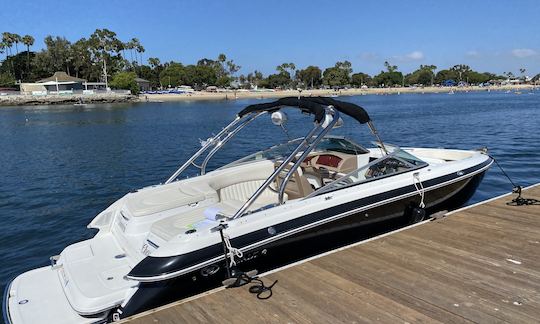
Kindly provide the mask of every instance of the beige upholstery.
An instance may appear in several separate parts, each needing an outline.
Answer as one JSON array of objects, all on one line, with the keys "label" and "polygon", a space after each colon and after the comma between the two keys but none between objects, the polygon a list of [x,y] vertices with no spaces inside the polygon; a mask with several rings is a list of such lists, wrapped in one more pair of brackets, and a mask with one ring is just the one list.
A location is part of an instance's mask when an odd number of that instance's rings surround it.
[{"label": "beige upholstery", "polygon": [[[287,194],[289,199],[294,199],[301,198],[305,197],[314,191],[306,177],[303,174],[301,167],[298,167],[290,178],[285,187],[285,193]],[[289,170],[292,165],[290,162],[289,166],[282,170],[279,175],[276,179],[277,184],[277,188],[279,188]]]},{"label": "beige upholstery", "polygon": [[186,184],[179,187],[175,184],[164,186],[160,188],[156,188],[145,190],[129,195],[126,199],[126,206],[133,216],[137,217],[144,216],[187,205],[205,200],[218,201],[218,197],[217,192],[205,183],[198,182]]},{"label": "beige upholstery", "polygon": [[[129,195],[126,199],[126,205],[128,210],[136,217],[145,216],[198,202],[205,201],[209,203],[214,203],[219,201],[218,190],[221,195],[225,195],[225,200],[232,199],[246,201],[258,187],[254,188],[257,183],[261,183],[273,173],[273,163],[269,161],[260,161],[213,172],[206,175],[191,179],[186,182],[173,183],[164,186],[148,189]],[[264,192],[262,199],[270,200],[270,196]],[[249,196],[245,196],[250,192]]]},{"label": "beige upholstery", "polygon": [[[151,228],[151,232],[165,240],[169,240],[183,233],[189,229],[195,224],[206,219],[204,212],[209,208],[217,210],[226,217],[232,217],[240,208],[255,192],[273,172],[273,163],[268,161],[259,162],[243,165],[234,168],[221,170],[215,173],[211,173],[200,178],[206,182],[211,189],[205,193],[208,197],[210,190],[214,190],[216,201],[201,207],[195,207],[193,210],[163,219],[154,223]],[[250,211],[256,210],[264,206],[278,202],[278,194],[267,188],[254,202],[249,208]],[[185,195],[189,189],[192,198],[202,191],[197,186],[187,185],[181,187]],[[289,196],[285,195],[283,199],[287,200]]]},{"label": "beige upholstery", "polygon": [[274,171],[272,162],[268,161],[261,161],[259,162],[251,163],[237,166],[237,167],[221,170],[207,174],[207,182],[212,189],[219,190],[228,187],[234,184],[257,180],[266,180],[272,173]]},{"label": "beige upholstery", "polygon": [[[178,235],[182,234],[193,227],[196,223],[206,219],[204,213],[207,208],[216,208],[220,213],[227,217],[232,217],[244,203],[243,201],[233,200],[228,200],[202,208],[197,208],[192,211],[163,219],[154,223],[151,228],[151,233],[167,241]],[[250,210],[254,210],[262,207],[262,204],[256,202],[251,206]]]},{"label": "beige upholstery", "polygon": [[303,198],[315,191],[305,176],[300,174],[297,170],[289,181],[286,187],[285,193],[292,199]]},{"label": "beige upholstery", "polygon": [[[229,186],[221,189],[219,192],[220,201],[224,202],[225,201],[235,200],[237,201],[246,202],[264,182],[266,180],[255,180],[251,181],[248,181],[235,184]],[[274,192],[269,189],[265,189],[262,193],[256,200],[255,203],[262,206],[278,202],[278,194]]]},{"label": "beige upholstery", "polygon": [[204,219],[204,212],[205,208],[197,208],[192,211],[169,217],[156,222],[152,226],[150,231],[155,235],[167,241],[178,235],[185,233],[190,227],[193,224]]}]

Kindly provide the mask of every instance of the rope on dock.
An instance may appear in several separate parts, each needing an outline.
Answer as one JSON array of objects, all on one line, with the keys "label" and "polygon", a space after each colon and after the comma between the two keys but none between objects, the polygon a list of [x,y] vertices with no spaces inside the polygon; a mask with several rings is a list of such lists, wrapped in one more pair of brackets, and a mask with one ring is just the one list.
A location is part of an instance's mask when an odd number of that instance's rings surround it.
[{"label": "rope on dock", "polygon": [[278,280],[275,280],[271,285],[267,286],[265,284],[262,280],[257,277],[250,276],[245,273],[241,273],[236,276],[236,281],[232,284],[226,288],[234,288],[243,286],[250,283],[256,283],[249,287],[249,292],[256,295],[257,299],[264,300],[269,299],[273,294],[272,288],[277,284]]},{"label": "rope on dock", "polygon": [[522,190],[522,186],[518,186],[514,188],[513,192],[518,194],[518,196],[511,201],[506,203],[509,206],[514,206],[533,205],[540,205],[540,201],[537,199],[529,198],[525,198],[521,197]]},{"label": "rope on dock", "polygon": [[516,184],[505,171],[495,158],[491,155],[488,156],[493,159],[493,160],[497,166],[501,171],[505,177],[509,180],[513,187],[512,192],[518,194],[518,196],[510,201],[510,202],[505,203],[509,206],[513,206],[536,205],[540,205],[540,201],[536,199],[530,198],[524,198],[521,196],[522,192],[522,186]]}]

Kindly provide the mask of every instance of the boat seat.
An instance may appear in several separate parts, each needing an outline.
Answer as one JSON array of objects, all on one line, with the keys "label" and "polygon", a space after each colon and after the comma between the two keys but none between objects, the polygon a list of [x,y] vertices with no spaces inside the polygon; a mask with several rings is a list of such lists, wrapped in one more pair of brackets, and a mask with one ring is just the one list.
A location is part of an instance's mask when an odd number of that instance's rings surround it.
[{"label": "boat seat", "polygon": [[[265,180],[256,180],[254,181],[249,181],[236,184],[220,189],[219,194],[222,201],[210,205],[163,219],[156,222],[152,225],[150,232],[166,241],[170,240],[176,236],[184,233],[195,226],[199,222],[206,219],[205,211],[210,210],[216,211],[228,218],[232,217],[260,186]],[[253,211],[261,208],[265,206],[277,203],[278,195],[267,188],[253,203],[247,211]],[[285,193],[284,200],[288,200],[288,195]]]},{"label": "boat seat", "polygon": [[126,197],[126,207],[134,217],[140,217],[184,206],[206,200],[214,201],[218,202],[218,196],[217,191],[212,188],[205,182],[192,182],[180,185],[174,184],[160,188],[152,188],[150,192],[144,190],[131,194]]},{"label": "boat seat", "polygon": [[[230,201],[247,201],[255,192],[266,180],[253,180],[251,181],[246,181],[234,184],[220,189],[218,193],[221,202]],[[265,205],[277,203],[278,198],[278,194],[274,192],[267,188],[267,189],[262,192],[255,202],[255,203]]]},{"label": "boat seat", "polygon": [[[314,190],[307,178],[303,173],[302,167],[298,167],[290,178],[285,187],[285,194],[287,194],[289,199],[303,198],[315,191]],[[276,188],[279,188],[290,168],[293,164],[291,161],[280,173],[276,179],[277,184]],[[276,162],[276,167],[279,166],[280,162]]]},{"label": "boat seat", "polygon": [[[195,228],[197,223],[206,220],[205,211],[211,209],[217,211],[222,215],[229,218],[233,216],[244,203],[243,201],[233,200],[229,200],[217,203],[203,208],[199,208],[195,210],[166,218],[156,222],[151,227],[150,232],[154,235],[159,237],[165,241],[168,241],[177,236],[183,234],[188,230]],[[269,204],[255,201],[249,209],[251,211],[259,209]]]},{"label": "boat seat", "polygon": [[82,315],[93,314],[113,307],[120,304],[124,300],[127,289],[137,286],[138,282],[125,279],[124,276],[130,272],[132,268],[130,260],[111,233],[97,237],[68,246],[61,254],[61,267],[58,271],[58,275],[66,295],[73,309]]}]

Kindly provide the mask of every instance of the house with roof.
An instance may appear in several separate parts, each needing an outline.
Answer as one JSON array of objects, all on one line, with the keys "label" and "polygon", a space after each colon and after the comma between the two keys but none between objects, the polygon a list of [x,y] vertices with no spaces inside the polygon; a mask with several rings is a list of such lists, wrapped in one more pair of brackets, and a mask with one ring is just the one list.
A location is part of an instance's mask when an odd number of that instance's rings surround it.
[{"label": "house with roof", "polygon": [[40,84],[45,87],[47,91],[65,91],[82,90],[85,88],[84,85],[87,80],[71,76],[64,72],[55,72],[52,76],[40,80],[35,83]]},{"label": "house with roof", "polygon": [[136,79],[135,77],[135,82],[136,82],[138,86],[141,91],[149,91],[150,89],[150,81],[137,77]]}]

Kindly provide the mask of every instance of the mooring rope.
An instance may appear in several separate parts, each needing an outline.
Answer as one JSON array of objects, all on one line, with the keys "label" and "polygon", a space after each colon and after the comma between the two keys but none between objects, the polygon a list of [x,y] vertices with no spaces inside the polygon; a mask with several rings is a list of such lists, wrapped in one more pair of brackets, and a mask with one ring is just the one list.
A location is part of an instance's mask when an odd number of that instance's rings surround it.
[{"label": "mooring rope", "polygon": [[223,237],[227,250],[227,255],[230,261],[229,266],[231,267],[236,266],[236,264],[235,257],[240,258],[244,257],[243,256],[243,252],[239,249],[235,248],[231,245],[230,238],[227,234],[223,233]]},{"label": "mooring rope", "polygon": [[[231,288],[240,287],[250,283],[256,283],[249,288],[249,292],[256,295],[257,298],[263,300],[270,298],[273,294],[272,289],[278,281],[276,279],[270,286],[266,286],[262,280],[255,276],[252,276],[240,271],[231,271],[231,268],[236,266],[236,262],[235,258],[243,258],[243,252],[239,249],[233,247],[230,241],[230,237],[223,232],[223,226],[220,229],[222,240],[226,250],[226,256],[229,260],[227,268],[227,276],[231,279],[236,279],[233,283],[228,285],[227,288]],[[227,266],[227,259],[225,261]]]},{"label": "mooring rope", "polygon": [[[421,200],[419,206],[421,208],[425,208],[424,198],[425,196],[425,190],[421,181],[418,173],[414,173],[413,176],[413,183],[417,191],[421,198]],[[418,181],[418,185],[417,183]]]},{"label": "mooring rope", "polygon": [[536,199],[530,198],[524,198],[521,196],[523,188],[515,183],[505,171],[495,158],[491,155],[487,155],[492,159],[503,174],[506,177],[513,187],[512,192],[518,194],[518,196],[505,204],[512,206],[535,205],[540,205],[540,201]]},{"label": "mooring rope", "polygon": [[249,287],[249,292],[256,295],[257,298],[263,300],[269,299],[273,294],[272,288],[277,284],[278,280],[275,280],[270,286],[266,286],[262,280],[257,277],[250,277],[245,273],[241,273],[236,277],[236,281],[227,288],[231,288],[240,287],[250,283],[256,283]]}]

